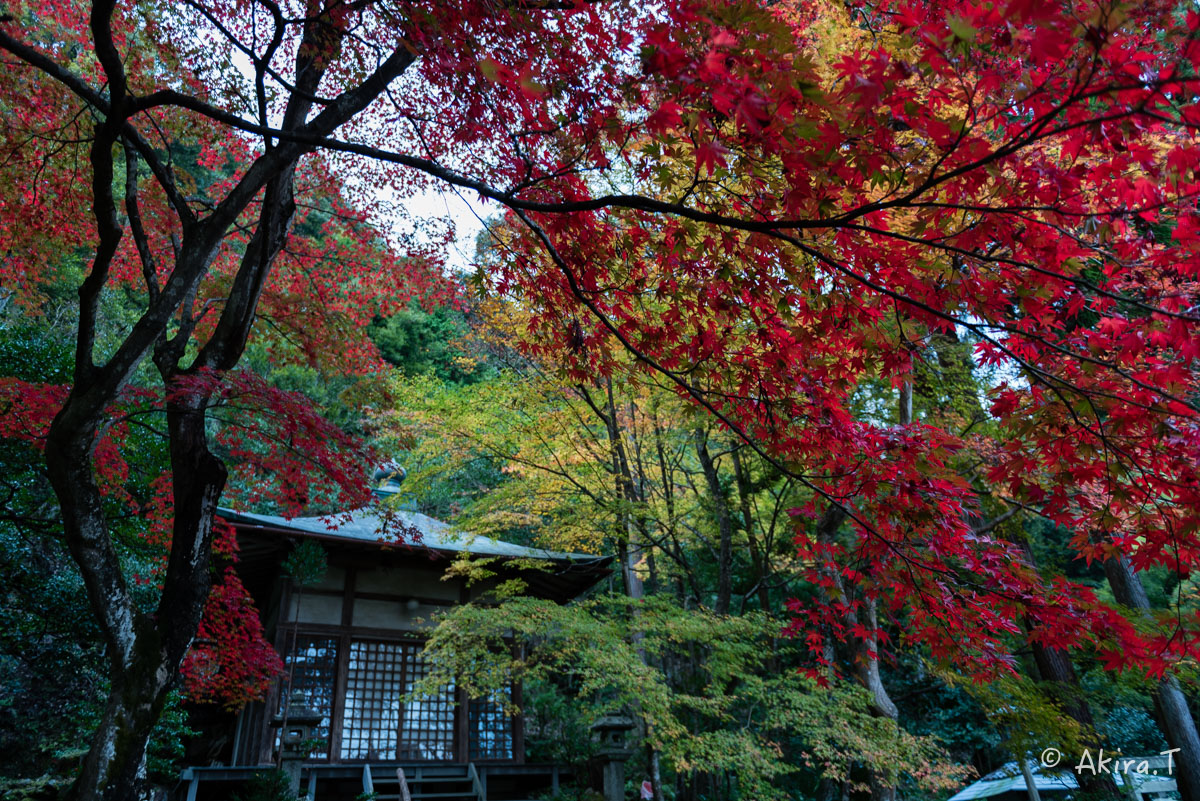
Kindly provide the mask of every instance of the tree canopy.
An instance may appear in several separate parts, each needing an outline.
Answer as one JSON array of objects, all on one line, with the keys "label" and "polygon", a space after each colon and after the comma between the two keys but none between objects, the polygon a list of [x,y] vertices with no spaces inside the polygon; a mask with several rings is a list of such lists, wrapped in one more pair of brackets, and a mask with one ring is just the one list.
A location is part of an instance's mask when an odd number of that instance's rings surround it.
[{"label": "tree canopy", "polygon": [[[452,317],[397,323],[397,315],[463,308],[464,290],[442,270],[446,222],[413,217],[408,201],[424,191],[464,192],[497,209],[476,287],[512,305],[511,351],[546,373],[554,420],[588,414],[585,461],[602,465],[611,484],[557,470],[613,515],[626,586],[635,587],[640,559],[671,553],[670,531],[689,525],[714,548],[713,580],[690,594],[721,616],[732,611],[736,551],[766,585],[759,604],[788,604],[790,632],[805,643],[809,678],[827,683],[844,663],[868,689],[876,715],[895,718],[878,657],[892,642],[980,682],[1013,674],[1025,650],[1064,686],[1078,685],[1070,653],[1147,674],[1168,729],[1193,754],[1180,780],[1186,798],[1200,792],[1200,747],[1176,678],[1200,649],[1199,611],[1181,590],[1200,560],[1200,495],[1197,81],[1200,13],[1183,3],[1019,0],[924,2],[536,0],[39,3],[16,0],[0,8],[0,224],[5,315],[21,323],[53,310],[69,330],[0,382],[5,447],[25,456],[13,525],[56,531],[80,578],[104,649],[107,698],[74,792],[76,798],[132,798],[151,735],[203,633],[221,617],[240,643],[257,640],[229,573],[215,512],[223,491],[243,505],[274,504],[289,514],[362,504],[372,455],[352,425],[335,426],[318,406],[376,413],[381,401],[357,380],[383,368],[380,355],[420,362],[423,336],[445,337]],[[1040,566],[1038,550],[1006,520],[1043,519],[1056,554],[1101,565],[1110,588]],[[670,475],[649,488],[640,458],[655,447],[656,413],[674,418],[659,464],[696,483],[680,496]],[[504,447],[488,470],[561,456],[561,441],[536,454]],[[778,507],[770,537],[796,578],[770,590],[782,558],[757,520],[769,495]],[[1176,598],[1152,604],[1141,577],[1168,575]],[[1060,704],[1085,729],[1092,715],[1071,696]],[[255,647],[229,667],[271,665]]]}]

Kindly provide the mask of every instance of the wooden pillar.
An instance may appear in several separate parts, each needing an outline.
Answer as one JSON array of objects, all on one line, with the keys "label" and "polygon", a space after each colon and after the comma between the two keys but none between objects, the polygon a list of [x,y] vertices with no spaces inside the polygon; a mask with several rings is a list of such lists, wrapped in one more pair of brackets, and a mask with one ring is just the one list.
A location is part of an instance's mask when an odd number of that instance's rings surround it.
[{"label": "wooden pillar", "polygon": [[465,690],[461,688],[456,688],[455,695],[455,744],[454,749],[456,762],[466,763],[470,762],[469,741],[469,699]]},{"label": "wooden pillar", "polygon": [[[511,717],[513,752],[513,759],[518,764],[524,764],[526,759],[525,748],[524,715],[519,713]],[[511,690],[513,703],[518,708],[522,708],[523,702],[523,684],[519,681],[514,683]]]}]

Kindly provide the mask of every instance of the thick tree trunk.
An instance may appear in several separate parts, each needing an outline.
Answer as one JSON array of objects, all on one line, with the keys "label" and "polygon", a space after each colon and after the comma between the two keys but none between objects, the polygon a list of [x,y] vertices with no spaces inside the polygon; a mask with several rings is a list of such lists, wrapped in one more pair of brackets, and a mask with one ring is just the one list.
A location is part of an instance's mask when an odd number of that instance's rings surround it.
[{"label": "thick tree trunk", "polygon": [[132,725],[135,730],[141,728],[140,721],[155,711],[139,706],[139,694],[146,672],[141,669],[144,650],[139,648],[140,630],[146,627],[133,605],[104,519],[102,498],[92,470],[92,453],[102,410],[80,398],[77,390],[56,416],[48,434],[46,457],[48,477],[58,498],[63,521],[66,544],[80,567],[90,605],[97,617],[109,657],[111,686],[107,704],[74,789],[74,797],[84,799],[98,798],[113,775],[136,775],[146,743],[120,737]]},{"label": "thick tree trunk", "polygon": [[[1178,681],[1174,676],[1168,676],[1156,685],[1152,694],[1157,718],[1170,748],[1179,750],[1172,755],[1174,776],[1182,801],[1200,801],[1200,739],[1195,721]],[[1150,614],[1151,608],[1148,598],[1140,579],[1134,571],[1127,557],[1121,556],[1105,561],[1105,571],[1116,601],[1144,617]]]},{"label": "thick tree trunk", "polygon": [[[168,409],[175,510],[171,547],[163,593],[153,616],[138,614],[119,594],[92,600],[125,607],[128,626],[104,627],[110,655],[110,690],[105,710],[72,791],[73,800],[131,801],[140,795],[140,779],[150,734],[160,715],[169,692],[179,678],[179,668],[197,630],[208,592],[212,519],[226,476],[224,465],[208,452],[204,428],[205,397],[196,397],[184,402],[172,402]],[[69,525],[99,532],[107,540],[107,530],[100,509],[79,511],[79,496],[87,497],[96,487],[88,482],[76,487],[60,487],[55,484],[64,509],[73,509]],[[84,548],[77,556],[85,577],[109,574],[117,564]],[[48,454],[48,463],[61,470],[59,457]],[[87,464],[69,456],[65,459],[73,465]]]},{"label": "thick tree trunk", "polygon": [[[209,590],[212,522],[226,476],[225,465],[208,450],[206,412],[210,398],[205,390],[170,398],[166,408],[173,495],[172,539],[161,595],[153,615],[141,614],[132,603],[103,512],[103,501],[93,474],[95,441],[107,408],[145,353],[144,349],[127,363],[118,363],[116,357],[102,368],[90,368],[105,381],[76,387],[49,429],[46,455],[48,474],[62,510],[65,538],[88,588],[89,600],[106,640],[110,663],[110,689],[103,716],[70,795],[76,801],[132,801],[140,796],[139,780],[149,739],[197,630]],[[224,370],[235,365],[242,352],[262,283],[284,242],[294,211],[292,192],[293,163],[268,182],[258,228],[246,250],[234,286],[216,331],[199,353],[194,366]],[[155,340],[155,360],[166,385],[171,388],[180,354],[164,335]],[[208,263],[219,239],[210,246],[187,251],[176,268],[177,273]]]},{"label": "thick tree trunk", "polygon": [[[70,796],[77,801],[131,801],[139,796],[139,779],[149,739],[197,630],[209,590],[212,522],[226,476],[225,465],[208,450],[206,415],[210,395],[202,391],[168,399],[167,422],[173,493],[172,541],[158,605],[151,617],[139,613],[130,600],[104,516],[100,493],[92,475],[94,442],[107,403],[87,403],[88,397],[69,399],[50,429],[47,452],[48,472],[63,511],[65,536],[87,585],[92,608],[100,621],[109,647],[111,685],[105,712]],[[292,164],[268,183],[259,227],[248,246],[232,292],[216,331],[197,356],[197,367],[229,370],[241,355],[263,280],[283,244],[292,216]],[[155,361],[169,388],[176,373],[176,355],[164,336],[156,344]],[[208,261],[203,251],[185,257],[199,263]]]},{"label": "thick tree trunk", "polygon": [[[1094,736],[1094,720],[1076,673],[1070,654],[1064,650],[1047,646],[1035,641],[1030,644],[1039,677],[1053,686],[1056,701],[1067,715],[1078,723],[1085,736],[1084,745],[1096,753],[1101,746]],[[1112,775],[1108,773],[1093,774],[1085,771],[1078,773],[1076,777],[1081,789],[1091,797],[1102,798],[1119,798],[1119,792]],[[1036,568],[1033,554],[1028,543],[1021,543],[1021,548],[1029,565]]]},{"label": "thick tree trunk", "polygon": [[1176,781],[1182,801],[1200,801],[1200,737],[1185,696],[1176,677],[1170,676],[1159,682],[1154,692],[1154,700],[1157,716],[1165,733],[1170,750],[1178,749],[1172,756],[1172,774]]},{"label": "thick tree trunk", "polygon": [[[886,689],[880,674],[878,654],[878,640],[876,634],[878,627],[876,599],[867,599],[864,604],[867,620],[867,628],[871,635],[860,645],[858,664],[858,677],[870,692],[872,697],[871,711],[875,716],[889,719],[895,727],[899,727],[898,719],[899,711]],[[893,783],[885,782],[877,771],[871,770],[870,775],[871,798],[875,801],[892,801],[896,798],[897,788]]]},{"label": "thick tree trunk", "polygon": [[[293,174],[297,160],[316,146],[286,139],[267,138],[264,150],[201,219],[176,187],[174,168],[139,146],[121,53],[110,26],[116,3],[94,2],[88,20],[107,91],[78,89],[79,78],[55,67],[24,43],[5,36],[5,49],[80,95],[98,120],[90,149],[93,205],[97,234],[93,264],[80,286],[73,384],[47,435],[45,454],[48,477],[60,505],[65,541],[78,568],[105,644],[110,670],[110,695],[70,797],[79,801],[135,799],[148,741],[194,636],[208,591],[212,517],[226,477],[224,467],[207,449],[204,393],[167,402],[174,509],[172,542],[158,607],[148,615],[133,604],[104,513],[104,501],[95,477],[97,436],[112,406],[150,351],[168,389],[177,375],[204,369],[231,370],[241,356],[266,276],[286,238],[294,211]],[[133,161],[126,161],[126,214],[148,284],[146,308],[103,364],[94,363],[101,297],[127,224],[117,210],[115,152],[122,146],[149,161],[181,231],[172,269],[159,284],[159,257],[149,249],[136,207],[137,169]],[[330,7],[305,19],[296,58],[295,85],[287,99],[280,127],[320,139],[360,113],[415,61],[417,54],[408,43],[395,49],[366,76],[310,116],[319,84],[345,33]],[[247,245],[214,331],[186,371],[179,364],[195,344],[190,306],[216,252],[249,204],[261,203],[257,228]]]},{"label": "thick tree trunk", "polygon": [[[1079,683],[1070,655],[1064,650],[1045,646],[1038,643],[1032,643],[1033,656],[1042,680],[1053,683],[1057,691],[1057,700],[1062,706],[1065,713],[1079,724],[1084,732],[1094,732],[1094,719]],[[1119,792],[1112,775],[1108,773],[1092,773],[1085,771],[1075,774],[1080,788],[1092,798],[1119,798]],[[1090,734],[1084,744],[1095,753],[1102,745]]]},{"label": "thick tree trunk", "polygon": [[860,678],[872,695],[874,713],[880,717],[886,717],[894,722],[898,721],[898,709],[886,689],[882,681],[878,656],[878,638],[876,633],[878,629],[877,606],[875,599],[867,599],[864,603],[866,618],[866,627],[870,634],[861,647],[861,667],[859,673]]},{"label": "thick tree trunk", "polygon": [[112,686],[100,724],[93,736],[90,749],[71,792],[73,799],[133,799],[138,797],[139,774],[144,763],[148,737],[141,737],[139,732],[150,732],[161,713],[168,689],[158,678],[160,671],[152,654],[147,654],[146,658],[140,659],[123,673],[112,677]]},{"label": "thick tree trunk", "polygon": [[[191,329],[187,321],[181,322],[178,337],[169,341],[166,332],[169,318],[188,295],[187,281],[199,282],[226,230],[215,223],[211,227],[185,232],[182,250],[171,276],[148,311],[105,365],[94,366],[91,359],[92,332],[85,329],[82,310],[74,387],[47,433],[46,469],[63,515],[64,537],[81,572],[92,609],[105,639],[110,666],[110,691],[101,720],[69,796],[74,801],[132,801],[140,796],[140,781],[149,739],[197,630],[209,589],[212,521],[226,477],[224,465],[208,451],[205,424],[209,395],[203,391],[182,397],[168,397],[167,422],[173,494],[172,540],[159,603],[151,616],[140,612],[132,602],[103,511],[103,500],[94,475],[97,434],[110,406],[153,346],[155,362],[169,391]],[[291,187],[295,161],[280,164],[273,178],[268,179],[258,228],[247,247],[216,331],[197,356],[193,367],[222,370],[234,367],[243,349],[263,281],[282,245],[294,212]],[[85,281],[80,306],[86,311],[92,293]],[[104,272],[97,265],[87,281]]]}]

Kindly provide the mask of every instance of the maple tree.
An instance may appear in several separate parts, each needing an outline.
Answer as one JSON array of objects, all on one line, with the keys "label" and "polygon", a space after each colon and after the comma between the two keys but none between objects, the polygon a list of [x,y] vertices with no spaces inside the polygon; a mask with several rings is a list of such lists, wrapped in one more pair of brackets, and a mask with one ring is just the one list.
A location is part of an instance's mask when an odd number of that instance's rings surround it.
[{"label": "maple tree", "polygon": [[[261,637],[258,618],[236,576],[225,570],[210,596],[215,506],[228,474],[215,449],[260,477],[241,486],[271,489],[271,496],[293,512],[318,500],[304,473],[316,472],[343,490],[340,507],[358,505],[366,495],[361,473],[369,457],[294,395],[273,389],[252,375],[232,372],[253,327],[264,328],[277,357],[321,361],[330,368],[370,369],[372,353],[361,334],[373,315],[418,294],[443,291],[434,266],[419,247],[391,248],[365,217],[370,208],[338,197],[326,165],[314,160],[297,163],[305,148],[293,144],[256,153],[253,144],[185,117],[134,108],[134,97],[159,80],[176,87],[202,88],[189,57],[205,50],[180,27],[196,21],[151,8],[45,8],[10,5],[5,8],[5,49],[35,68],[5,70],[5,177],[6,291],[33,311],[41,288],[62,266],[63,254],[86,253],[87,266],[80,286],[73,373],[65,386],[5,380],[5,431],[40,450],[63,517],[65,540],[79,568],[109,656],[109,698],[74,790],[78,798],[133,796],[148,737],[183,669],[193,697],[234,703],[256,693],[278,667],[278,658]],[[168,477],[145,508],[151,534],[166,551],[151,575],[129,575],[112,540],[110,498],[126,496],[123,446],[131,421],[144,420],[146,407],[157,409],[168,441]],[[277,109],[302,124],[324,65],[300,41],[300,96]],[[104,294],[121,290],[140,304],[128,328],[118,331],[99,313]],[[363,89],[322,124],[334,126],[375,96]],[[133,587],[144,580],[161,588],[150,610],[135,604]],[[232,67],[226,62],[209,64],[207,94]],[[230,425],[229,416],[251,411],[252,425]],[[335,351],[323,345],[338,336],[357,336]],[[311,41],[324,23],[300,24]],[[172,51],[171,41],[193,43],[191,53]],[[402,69],[412,57],[398,57],[383,71]],[[159,386],[149,385],[144,363],[152,363]],[[88,39],[99,44],[98,52],[78,48]]]},{"label": "maple tree", "polygon": [[[1118,565],[1121,551],[1186,574],[1196,553],[1195,274],[1188,243],[1193,222],[1192,59],[1196,14],[1166,6],[1060,8],[1000,5],[860,10],[870,43],[832,64],[834,82],[798,64],[804,47],[788,50],[788,70],[770,45],[771,21],[740,8],[698,41],[661,27],[647,61],[671,81],[642,143],[644,195],[590,201],[604,211],[570,216],[515,211],[529,230],[524,258],[514,259],[504,278],[540,300],[542,341],[575,344],[577,378],[604,371],[613,348],[622,344],[826,500],[807,514],[832,509],[859,532],[851,543],[801,536],[800,546],[819,565],[812,579],[849,603],[796,605],[798,631],[807,633],[820,662],[825,632],[843,632],[847,612],[886,602],[885,612],[904,618],[904,637],[982,677],[1012,665],[1006,634],[1057,648],[1097,647],[1115,667],[1137,664],[1157,675],[1195,649],[1195,620],[1167,621],[1148,634],[1078,584],[1043,581],[1014,545],[976,527],[979,492],[946,467],[962,444],[950,432],[921,422],[875,425],[847,414],[849,393],[869,374],[906,384],[923,337],[967,331],[983,363],[1009,366],[1017,375],[995,393],[990,410],[1011,431],[987,478],[1006,504],[1033,510],[1073,532],[1077,553]],[[1183,720],[1169,739],[1195,754],[1195,725]],[[600,319],[585,335],[563,333],[561,319]],[[1180,781],[1186,795],[1197,784],[1194,768]],[[874,632],[860,626],[852,635],[871,643]]]},{"label": "maple tree", "polygon": [[[1194,394],[1197,347],[1196,79],[1198,13],[1166,1],[849,3],[838,47],[829,48],[831,5],[690,0],[680,3],[461,0],[437,3],[191,3],[5,4],[1,25],[4,172],[1,179],[5,288],[24,296],[68,253],[82,261],[74,371],[67,387],[17,386],[17,406],[54,412],[44,436],[46,469],[113,664],[111,698],[74,793],[81,798],[131,796],[147,735],[197,631],[208,592],[214,512],[227,472],[211,446],[207,418],[256,328],[278,327],[281,354],[312,359],[344,355],[347,367],[371,352],[329,345],[335,335],[362,331],[383,296],[437,293],[436,261],[413,239],[395,252],[365,222],[396,210],[387,198],[442,184],[503,205],[519,233],[495,268],[497,285],[536,300],[533,346],[568,357],[563,373],[579,383],[610,373],[623,350],[811,493],[805,516],[837,510],[854,536],[822,539],[801,523],[797,545],[833,601],[794,607],[819,664],[826,634],[842,635],[849,607],[904,619],[904,639],[980,678],[1010,669],[1012,639],[1101,651],[1113,668],[1138,666],[1162,677],[1200,645],[1195,619],[1141,627],[1076,583],[1043,581],[1011,542],[974,527],[981,493],[950,467],[961,438],[920,420],[887,426],[849,413],[852,392],[868,375],[906,387],[923,337],[969,332],[979,361],[1012,371],[988,408],[1010,434],[992,454],[987,478],[1002,503],[1033,509],[1069,531],[1077,554],[1121,567],[1114,585],[1155,564],[1186,575],[1200,557],[1200,431]],[[155,615],[138,613],[112,548],[102,500],[121,478],[110,422],[143,364],[157,371],[170,452],[171,545]],[[100,337],[99,298],[116,285],[136,293],[142,306],[129,328]],[[295,236],[315,194],[341,180],[318,238]],[[1184,797],[1200,787],[1200,758],[1192,747]],[[340,478],[353,474],[318,452],[307,455]],[[308,501],[299,480],[283,482],[291,503]],[[1117,599],[1151,615],[1131,589]]]},{"label": "maple tree", "polygon": [[[830,603],[830,594],[804,588],[803,566],[781,549],[787,509],[803,505],[811,494],[732,438],[722,435],[655,379],[614,361],[612,374],[582,385],[560,375],[554,363],[528,356],[538,345],[527,340],[528,305],[519,297],[482,299],[471,311],[478,327],[466,349],[486,359],[490,377],[466,386],[426,375],[397,377],[391,394],[397,409],[385,415],[409,472],[399,496],[423,511],[449,517],[466,530],[505,537],[530,536],[537,545],[557,550],[617,553],[621,591],[637,598],[745,614],[755,598],[764,612],[777,611],[783,593],[803,594],[803,604]],[[1014,668],[1041,681],[1000,681],[980,696],[995,726],[1015,729],[1011,741],[1019,756],[1039,743],[1055,742],[1069,754],[1100,747],[1152,754],[1161,744],[1134,751],[1112,723],[1128,714],[1100,701],[1081,684],[1096,677],[1072,665],[1072,654],[1034,640],[1026,645],[1022,636],[1004,638],[1015,654]],[[949,335],[928,341],[928,357],[916,362],[906,407],[885,380],[866,378],[851,397],[852,413],[892,424],[914,418],[964,435],[974,443],[954,454],[954,470],[971,475],[998,433],[980,404],[980,391],[995,379],[974,373],[969,344]],[[835,595],[845,616],[823,644],[823,656],[838,667],[823,677],[839,691],[845,680],[859,681],[872,691],[866,708],[902,732],[912,725],[912,683],[905,677],[896,693],[897,661],[918,676],[927,672],[919,644],[896,642],[895,633],[904,631],[904,616],[880,615],[867,604],[854,606],[843,582]],[[652,786],[672,786],[678,798],[730,794],[729,776],[739,788],[756,769],[714,759],[697,766],[672,740],[653,733],[658,725],[640,715]],[[475,647],[474,635],[492,625],[511,626],[516,606],[469,611],[443,621],[431,649],[438,660],[453,660]],[[1020,545],[1045,582],[1055,572],[1034,564],[1031,543],[1041,540],[1023,525],[1022,512],[988,499],[972,525]],[[850,758],[862,772],[849,784],[882,799],[897,794],[896,773],[875,766],[870,745]],[[650,671],[661,671],[668,683],[683,687],[701,667],[692,659],[668,656],[657,646],[634,649]],[[637,612],[601,637],[598,632],[587,640],[603,650],[620,649],[640,635]],[[817,798],[840,797],[846,780],[843,763],[823,769]],[[1116,796],[1111,776],[1085,777],[1086,791]],[[849,532],[837,530],[845,517],[822,520],[826,539],[845,541]],[[796,654],[783,650],[769,660],[775,670],[794,671]],[[932,682],[918,682],[920,693],[957,678],[934,665]],[[484,577],[488,560],[471,560],[463,575]],[[915,722],[921,727],[948,714],[935,706]],[[593,702],[574,687],[571,699],[585,709]],[[982,709],[963,712],[975,729]],[[949,743],[962,747],[962,729],[954,729]],[[531,714],[540,722],[547,713],[535,701]],[[665,743],[662,778],[656,757]],[[571,716],[551,702],[550,713]]]},{"label": "maple tree", "polygon": [[[1195,622],[1164,617],[1148,637],[1082,587],[1045,583],[1015,547],[975,527],[979,491],[944,468],[960,444],[932,426],[902,421],[899,433],[846,416],[848,391],[876,371],[904,386],[923,338],[960,330],[970,332],[985,363],[1010,365],[1021,377],[996,392],[991,410],[1011,432],[987,479],[1001,501],[1045,516],[1075,533],[1073,547],[1085,558],[1104,558],[1120,588],[1124,548],[1185,576],[1194,557],[1196,429],[1194,419],[1195,268],[1186,257],[1193,187],[1181,164],[1191,157],[1191,44],[1196,15],[1164,6],[1137,11],[1174,16],[1182,59],[1159,50],[1170,24],[1125,27],[1128,9],[1090,8],[1068,23],[1046,8],[967,9],[944,19],[936,37],[916,6],[864,25],[872,44],[831,67],[850,112],[820,104],[821,68],[783,104],[762,91],[762,52],[745,43],[743,16],[690,52],[666,30],[652,55],[677,80],[647,123],[658,135],[644,141],[643,197],[594,200],[608,211],[586,217],[514,213],[531,230],[524,251],[502,274],[541,307],[539,348],[575,351],[577,380],[612,367],[611,349],[624,345],[825,497],[861,531],[852,546],[817,540],[807,552],[831,566],[813,579],[857,586],[857,603],[869,609],[882,594],[905,616],[908,636],[969,669],[1004,670],[1012,658],[998,633],[1021,634],[1055,652],[1070,646],[1097,646],[1114,667],[1138,664],[1157,674],[1195,647]],[[804,107],[819,107],[799,120],[808,135],[781,148],[757,138],[786,123],[752,109]],[[819,653],[822,630],[840,632],[847,609],[836,604],[796,608]],[[1195,754],[1195,730],[1184,705],[1170,741]],[[1092,36],[1082,56],[1061,46],[1069,30]],[[623,205],[683,217],[668,222],[612,208]],[[943,65],[963,72],[942,87],[929,80]],[[843,170],[831,184],[814,180],[815,164]],[[1029,60],[1007,49],[1016,35],[1033,48]],[[710,99],[697,75],[726,83]],[[1144,612],[1148,606],[1125,590],[1117,601]],[[662,197],[686,197],[695,207],[683,210]],[[942,111],[914,122],[930,100]],[[747,234],[716,231],[702,223],[723,223]],[[595,316],[590,335],[575,322]]]}]

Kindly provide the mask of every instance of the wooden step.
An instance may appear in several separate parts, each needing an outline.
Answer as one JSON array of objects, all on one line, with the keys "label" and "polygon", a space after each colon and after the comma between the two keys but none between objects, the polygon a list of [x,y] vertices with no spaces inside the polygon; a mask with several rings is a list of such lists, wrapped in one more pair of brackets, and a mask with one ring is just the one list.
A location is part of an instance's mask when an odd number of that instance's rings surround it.
[{"label": "wooden step", "polygon": [[[405,778],[409,783],[418,782],[456,782],[471,781],[470,776],[465,774],[444,774],[420,776],[412,775],[405,773]],[[377,773],[372,773],[372,780],[379,782],[388,782],[397,783],[398,779],[395,771]]]},{"label": "wooden step", "polygon": [[[468,801],[474,798],[473,794],[470,790],[459,792],[426,793],[418,792],[410,792],[412,801],[422,801],[422,799],[461,799],[464,801]],[[380,793],[376,792],[375,801],[399,801],[402,796],[397,793]]]},{"label": "wooden step", "polygon": [[[456,786],[469,788],[473,785],[470,779],[434,780],[421,780],[407,779],[407,783],[410,789],[427,786],[431,788],[452,789]],[[394,780],[373,780],[373,786],[377,789],[382,788],[387,791],[391,791],[398,787],[399,782]]]},{"label": "wooden step", "polygon": [[[407,797],[409,801],[482,801],[478,794],[478,781],[473,772],[473,767],[450,766],[442,767],[432,766],[407,766],[402,768],[404,783],[407,787]],[[365,766],[363,777],[364,790],[368,789],[375,793],[376,801],[405,801],[396,767],[380,765],[376,766]]]}]

